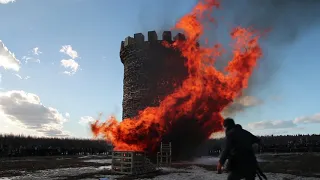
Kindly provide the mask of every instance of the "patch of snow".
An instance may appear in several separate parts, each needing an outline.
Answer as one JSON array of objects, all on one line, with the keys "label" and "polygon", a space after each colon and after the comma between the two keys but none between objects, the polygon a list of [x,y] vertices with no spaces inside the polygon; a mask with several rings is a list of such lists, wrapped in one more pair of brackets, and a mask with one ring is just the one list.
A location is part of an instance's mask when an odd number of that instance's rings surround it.
[{"label": "patch of snow", "polygon": [[56,158],[56,160],[67,160],[72,158],[66,158],[62,157],[60,158]]},{"label": "patch of snow", "polygon": [[[213,180],[211,179],[219,180],[223,180],[227,179],[228,174],[224,173],[225,174],[218,174],[214,171],[209,171],[197,166],[191,166],[187,171],[181,172],[181,169],[169,168],[163,168],[162,170],[165,172],[170,172],[179,171],[179,173],[172,173],[165,175],[158,176],[150,179],[143,179],[146,180],[196,180],[200,180],[198,179],[205,180]],[[285,179],[296,180],[319,180],[320,178],[312,178],[300,177],[292,175],[284,174],[266,173],[268,179],[273,180],[281,180]]]},{"label": "patch of snow", "polygon": [[[21,160],[17,159],[12,159],[14,160],[2,160],[2,162],[15,162],[28,161],[37,161],[34,159],[25,159]],[[1,180],[1,179],[0,178],[0,180]]]},{"label": "patch of snow", "polygon": [[86,159],[93,158],[110,158],[110,160],[112,156],[108,155],[86,155],[82,156],[77,157],[81,159],[85,159],[88,158]]},{"label": "patch of snow", "polygon": [[[96,180],[106,178],[110,180],[114,180],[117,178],[121,177],[121,175],[101,175],[107,172],[102,170],[111,170],[111,165],[106,166],[94,167],[69,168],[53,169],[43,170],[21,176],[2,178],[0,180],[44,180],[42,179],[49,180],[56,180],[60,177],[75,176],[86,173],[95,173],[94,178],[90,178],[80,179],[81,180]],[[163,172],[169,174],[157,176],[149,179],[143,178],[145,180],[213,180],[211,179],[219,180],[223,180],[227,179],[228,174],[224,173],[225,174],[216,174],[215,169],[209,170],[190,164],[190,166],[186,168],[174,168],[166,167],[160,168]],[[320,178],[309,178],[296,176],[292,175],[275,173],[266,173],[268,179],[273,180],[281,180],[285,179],[296,180],[320,180]],[[195,162],[208,163],[216,162],[217,158],[211,158],[207,161],[202,161],[203,159],[199,158],[201,159]]]},{"label": "patch of snow", "polygon": [[70,168],[66,168],[52,169],[36,171],[35,173],[32,173],[21,176],[17,176],[11,177],[7,180],[41,180],[45,179],[48,180],[52,180],[57,179],[58,176],[62,177],[67,176],[76,176],[80,174],[89,173],[95,173],[95,172],[99,173],[99,171],[111,169],[111,166],[102,166],[100,167],[90,167]]},{"label": "patch of snow", "polygon": [[77,157],[81,159],[85,158],[89,158],[89,156],[80,156],[82,157]]},{"label": "patch of snow", "polygon": [[93,178],[79,179],[82,180],[117,180],[115,179],[119,176],[107,176],[109,177],[102,178],[96,179],[98,178]]},{"label": "patch of snow", "polygon": [[211,165],[217,165],[217,164],[219,160],[219,158],[217,157],[208,157],[204,156],[199,158],[194,159],[191,163],[194,164]]},{"label": "patch of snow", "polygon": [[97,168],[100,170],[111,170],[112,168],[112,166],[110,165],[108,166],[101,166]]},{"label": "patch of snow", "polygon": [[83,160],[83,162],[89,162],[103,164],[111,164],[112,160],[113,159],[91,159],[87,160]]},{"label": "patch of snow", "polygon": [[269,155],[273,156],[278,155],[284,156],[297,155],[302,155],[305,153],[297,152],[290,152],[292,153],[288,152],[290,153],[266,153],[258,154],[256,155],[262,156],[266,155],[267,156],[271,156]]},{"label": "patch of snow", "polygon": [[[219,157],[207,156],[201,156],[203,157],[196,158],[191,161],[184,161],[176,163],[174,164],[190,164],[207,165],[217,165],[218,161],[219,161]],[[266,160],[264,160],[261,158],[257,158],[258,162],[266,162]]]}]

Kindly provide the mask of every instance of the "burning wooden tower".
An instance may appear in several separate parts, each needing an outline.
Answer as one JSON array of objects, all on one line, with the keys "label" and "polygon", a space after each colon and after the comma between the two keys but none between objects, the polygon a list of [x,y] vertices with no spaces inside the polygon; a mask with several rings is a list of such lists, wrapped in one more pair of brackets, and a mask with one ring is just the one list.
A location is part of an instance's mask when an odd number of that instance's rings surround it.
[{"label": "burning wooden tower", "polygon": [[180,86],[188,74],[187,68],[184,65],[185,59],[181,57],[180,52],[176,49],[165,47],[163,44],[164,41],[171,43],[178,39],[186,39],[183,34],[179,33],[172,39],[171,31],[164,31],[162,35],[162,40],[158,40],[158,34],[154,31],[148,31],[148,39],[147,41],[142,33],[134,34],[134,37],[127,37],[121,44],[120,57],[124,67],[123,94],[123,119],[135,117],[139,111],[149,107],[158,106],[160,101],[166,96],[174,91],[175,86]]},{"label": "burning wooden tower", "polygon": [[[168,43],[172,43],[177,40],[184,40],[185,38],[184,34],[178,33],[173,39],[171,31],[164,31],[162,35],[162,40],[158,39],[158,34],[154,31],[149,31],[147,41],[142,33],[134,34],[134,37],[128,37],[123,41],[121,42],[120,57],[124,67],[123,94],[123,119],[135,117],[139,112],[147,107],[151,107],[158,106],[161,100],[174,91],[174,88],[181,85],[183,81],[188,75],[188,70],[184,65],[185,61],[179,50],[164,46],[164,42]],[[112,161],[113,171],[124,174],[138,174],[145,173],[154,169],[146,156],[146,152],[114,151]],[[163,155],[161,150],[161,161],[162,163]]]}]

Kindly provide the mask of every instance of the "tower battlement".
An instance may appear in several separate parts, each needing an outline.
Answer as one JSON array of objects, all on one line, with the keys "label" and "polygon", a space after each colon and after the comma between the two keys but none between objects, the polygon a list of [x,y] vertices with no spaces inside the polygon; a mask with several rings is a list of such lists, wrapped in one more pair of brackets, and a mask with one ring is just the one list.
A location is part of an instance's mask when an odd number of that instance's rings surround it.
[{"label": "tower battlement", "polygon": [[173,37],[171,31],[164,31],[162,34],[162,39],[159,39],[156,31],[149,31],[148,34],[147,40],[145,40],[145,36],[141,33],[137,33],[132,37],[128,37],[123,41],[121,42],[120,59],[124,66],[123,93],[123,118],[134,118],[139,112],[147,107],[157,106],[163,98],[174,91],[175,85],[180,86],[188,74],[188,70],[184,65],[186,59],[181,56],[181,52],[175,48],[169,48],[163,45],[163,42],[173,43],[178,40],[186,40],[186,36],[180,33]]},{"label": "tower battlement", "polygon": [[184,34],[180,33],[179,33],[173,37],[172,36],[172,32],[170,31],[163,31],[162,35],[162,39],[159,39],[158,35],[156,31],[148,31],[147,37],[147,41],[142,33],[135,33],[133,37],[129,36],[125,38],[125,40],[121,42],[121,50],[126,47],[130,45],[142,45],[145,43],[150,43],[166,41],[170,43],[175,41],[178,40],[185,40],[186,38]]}]

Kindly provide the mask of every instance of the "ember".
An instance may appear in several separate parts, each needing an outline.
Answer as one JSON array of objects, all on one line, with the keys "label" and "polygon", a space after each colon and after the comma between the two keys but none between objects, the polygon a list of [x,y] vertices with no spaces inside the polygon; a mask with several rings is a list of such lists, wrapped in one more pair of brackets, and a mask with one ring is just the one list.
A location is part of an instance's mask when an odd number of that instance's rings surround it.
[{"label": "ember", "polygon": [[179,50],[186,60],[185,64],[188,73],[181,85],[176,87],[172,93],[164,97],[157,107],[152,106],[144,108],[135,117],[124,118],[123,122],[118,122],[115,117],[112,117],[105,122],[101,123],[97,120],[91,127],[95,136],[102,135],[113,144],[116,150],[126,150],[157,152],[156,148],[162,140],[171,141],[173,148],[173,157],[178,155],[184,148],[190,148],[195,149],[195,146],[207,138],[214,132],[222,131],[222,119],[221,111],[231,103],[236,97],[240,96],[243,89],[247,88],[249,79],[259,58],[263,55],[258,43],[259,35],[251,29],[240,27],[234,28],[230,34],[233,41],[232,48],[233,57],[223,72],[218,71],[214,66],[217,57],[221,56],[224,52],[220,44],[217,44],[212,47],[199,46],[198,42],[204,31],[203,21],[207,21],[213,22],[213,18],[209,16],[215,8],[219,8],[219,1],[215,0],[202,0],[193,8],[192,12],[182,17],[173,28],[185,32],[186,39],[179,39],[171,43],[165,43],[164,46]]}]

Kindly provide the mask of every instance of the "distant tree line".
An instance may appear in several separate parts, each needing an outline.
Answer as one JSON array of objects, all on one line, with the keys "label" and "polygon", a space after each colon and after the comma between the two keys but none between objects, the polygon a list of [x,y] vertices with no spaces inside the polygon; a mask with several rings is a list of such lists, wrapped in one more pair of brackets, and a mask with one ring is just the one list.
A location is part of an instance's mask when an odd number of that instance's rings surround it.
[{"label": "distant tree line", "polygon": [[[262,145],[256,147],[256,153],[279,153],[302,152],[320,152],[320,134],[316,134],[308,135],[296,134],[298,135],[286,135],[272,136],[274,135],[268,136],[262,136],[258,137],[262,140]],[[199,149],[198,155],[201,154],[218,155],[223,148],[225,138],[219,139],[211,139],[204,143]]]},{"label": "distant tree line", "polygon": [[[0,158],[5,157],[14,157],[37,156],[56,156],[79,155],[107,154],[112,151],[112,146],[103,140],[97,140],[69,138],[55,138],[37,137],[17,135],[0,135]],[[263,145],[256,148],[257,153],[279,153],[302,152],[320,152],[320,134],[306,135],[297,134],[299,135],[269,136],[261,136],[262,144]],[[206,141],[198,148],[197,155],[219,155],[224,146],[225,138],[219,139],[211,139]]]},{"label": "distant tree line", "polygon": [[40,156],[47,156],[70,155],[77,155],[106,154],[112,150],[112,146],[103,140],[97,140],[69,138],[57,138],[35,137],[18,135],[0,135],[0,158],[3,157]]}]

